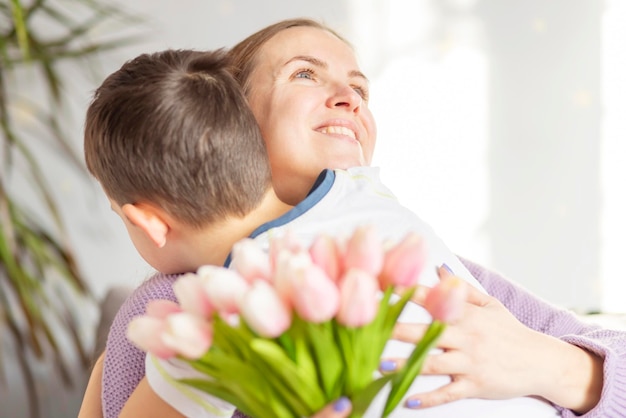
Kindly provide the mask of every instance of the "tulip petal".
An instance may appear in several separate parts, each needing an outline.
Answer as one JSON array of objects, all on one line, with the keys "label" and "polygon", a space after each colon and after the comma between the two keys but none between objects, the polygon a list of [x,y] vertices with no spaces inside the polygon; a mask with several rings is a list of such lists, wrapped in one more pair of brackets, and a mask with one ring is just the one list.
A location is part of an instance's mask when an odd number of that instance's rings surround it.
[{"label": "tulip petal", "polygon": [[147,316],[139,316],[132,319],[129,324],[126,333],[127,337],[132,343],[143,351],[151,353],[160,358],[167,359],[176,355],[176,351],[166,345],[162,339],[162,335],[165,331],[165,320]]},{"label": "tulip petal", "polygon": [[462,317],[464,305],[468,292],[467,283],[458,277],[451,274],[441,276],[440,280],[428,293],[425,298],[424,307],[431,315],[436,320],[448,323],[456,321]]},{"label": "tulip petal", "polygon": [[181,306],[175,302],[168,300],[155,300],[157,299],[148,301],[146,308],[146,315],[154,318],[165,319],[169,315],[173,313],[181,312],[183,310]]},{"label": "tulip petal", "polygon": [[336,314],[339,308],[339,290],[335,282],[327,276],[325,272],[319,267],[315,265],[311,265],[307,268],[303,269],[297,269],[292,272],[293,285],[292,294],[293,307],[300,317],[306,321],[314,323],[319,323],[327,321],[333,318]]},{"label": "tulip petal", "polygon": [[249,282],[259,279],[269,280],[271,275],[270,260],[268,254],[259,246],[257,242],[250,238],[246,238],[235,243],[232,249],[232,259],[230,267],[239,273],[245,279]]},{"label": "tulip petal", "polygon": [[342,279],[340,285],[340,305],[336,320],[341,324],[350,327],[360,327],[369,323],[373,320],[378,311],[379,305],[378,295],[380,290],[377,279],[368,273],[357,269],[350,269]]},{"label": "tulip petal", "polygon": [[414,233],[409,233],[397,244],[386,252],[383,267],[380,276],[381,287],[384,289],[389,286],[410,287],[416,285],[423,268],[426,261],[426,252],[424,243],[420,236]]},{"label": "tulip petal", "polygon": [[238,312],[240,303],[244,295],[250,286],[246,280],[236,272],[222,267],[210,266],[203,266],[198,271],[198,275],[204,279],[203,286],[206,294],[212,306],[219,312],[226,315]]},{"label": "tulip petal", "polygon": [[353,268],[366,272],[373,276],[378,276],[383,266],[384,256],[382,242],[379,238],[375,228],[368,225],[356,229],[350,238],[347,243],[346,252],[343,261],[343,266],[346,271]]},{"label": "tulip petal", "polygon": [[338,245],[334,239],[327,235],[319,235],[313,242],[309,249],[309,253],[314,264],[322,268],[328,277],[337,282],[342,270],[342,260],[340,256]]},{"label": "tulip petal", "polygon": [[204,284],[206,279],[196,274],[188,273],[178,278],[174,283],[172,287],[175,294],[182,309],[186,311],[208,319],[213,313],[214,309],[204,289]]},{"label": "tulip petal", "polygon": [[184,312],[171,315],[167,317],[165,330],[162,336],[162,340],[165,346],[175,351],[179,354],[189,359],[199,359],[209,349],[212,340],[210,323],[195,315]]},{"label": "tulip petal", "polygon": [[271,338],[277,337],[288,329],[291,324],[291,313],[272,286],[263,281],[256,281],[251,286],[244,296],[241,308],[241,314],[244,319],[251,329],[261,336]]}]

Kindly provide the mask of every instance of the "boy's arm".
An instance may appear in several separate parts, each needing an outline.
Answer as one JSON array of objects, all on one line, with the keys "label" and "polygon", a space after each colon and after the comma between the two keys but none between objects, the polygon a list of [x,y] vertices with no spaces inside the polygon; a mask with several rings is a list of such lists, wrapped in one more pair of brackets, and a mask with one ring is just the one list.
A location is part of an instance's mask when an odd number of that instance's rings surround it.
[{"label": "boy's arm", "polygon": [[78,418],[103,418],[101,391],[101,386],[104,357],[104,353],[102,353],[96,361],[93,368],[86,388],[82,403],[78,414]]}]

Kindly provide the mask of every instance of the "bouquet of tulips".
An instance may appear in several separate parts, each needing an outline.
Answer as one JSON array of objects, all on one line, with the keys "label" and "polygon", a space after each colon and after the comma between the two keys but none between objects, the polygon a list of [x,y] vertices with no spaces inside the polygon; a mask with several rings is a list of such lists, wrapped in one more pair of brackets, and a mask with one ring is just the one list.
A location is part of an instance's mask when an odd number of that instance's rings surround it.
[{"label": "bouquet of tulips", "polygon": [[[204,265],[194,274],[182,275],[173,286],[179,303],[155,300],[148,305],[146,315],[133,319],[128,330],[129,339],[140,348],[164,359],[175,357],[185,360],[207,378],[185,379],[184,383],[231,403],[241,411],[253,417],[289,418],[310,416],[341,396],[350,397],[353,407],[352,417],[362,417],[377,393],[388,383],[390,388],[382,416],[388,416],[397,406],[420,370],[425,357],[444,329],[446,320],[458,310],[462,300],[455,284],[443,280],[429,292],[425,306],[434,318],[424,336],[417,344],[405,366],[395,373],[383,375],[377,372],[381,355],[401,312],[412,296],[427,256],[420,236],[410,233],[402,240],[390,246],[381,241],[373,227],[365,226],[356,229],[350,237],[342,239],[319,235],[307,249],[288,233],[270,241],[269,251],[265,251],[253,240],[245,239],[234,245],[230,269]],[[401,290],[399,297],[392,294]]]}]

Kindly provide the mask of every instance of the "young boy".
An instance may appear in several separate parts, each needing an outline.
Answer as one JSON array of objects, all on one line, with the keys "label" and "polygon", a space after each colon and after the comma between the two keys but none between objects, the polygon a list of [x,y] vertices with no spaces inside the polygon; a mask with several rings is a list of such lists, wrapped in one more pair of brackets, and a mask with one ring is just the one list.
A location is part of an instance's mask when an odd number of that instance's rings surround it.
[{"label": "young boy", "polygon": [[[269,163],[260,131],[239,87],[229,74],[223,52],[169,51],[139,56],[108,77],[97,90],[87,112],[85,132],[85,157],[88,169],[101,184],[115,212],[121,217],[136,248],[147,262],[162,273],[174,274],[192,271],[205,264],[226,265],[230,249],[236,241],[249,236],[267,245],[269,234],[287,226],[304,241],[321,233],[348,235],[359,225],[373,224],[384,238],[398,240],[411,230],[422,235],[430,256],[421,283],[432,286],[436,280],[436,267],[445,263],[459,276],[478,288],[482,287],[428,226],[410,211],[399,204],[393,195],[378,179],[378,170],[367,167],[322,172],[315,186],[302,202],[291,209],[277,198],[271,185]],[[198,392],[183,391],[158,370],[162,368],[181,375],[194,370],[178,370],[170,363],[147,358],[148,396],[153,389],[179,412],[191,416],[222,416],[232,413],[233,407],[210,397],[197,402]],[[485,416],[485,401],[456,402],[430,410],[428,416],[454,416],[461,404],[464,416]],[[508,401],[509,412],[527,407],[525,416],[555,416],[553,409],[542,402],[530,398]],[[162,417],[166,409],[157,403],[133,396],[124,413],[149,416],[156,410]],[[450,381],[448,376],[425,376],[417,379],[409,394],[432,389]],[[417,304],[406,307],[404,321],[428,322],[428,314]],[[399,357],[407,354],[411,347],[406,344],[389,342],[384,356]],[[500,412],[503,405],[489,400]],[[154,298],[173,298],[170,290],[167,295]],[[401,409],[392,416],[403,416]],[[162,275],[150,280],[164,280]]]}]

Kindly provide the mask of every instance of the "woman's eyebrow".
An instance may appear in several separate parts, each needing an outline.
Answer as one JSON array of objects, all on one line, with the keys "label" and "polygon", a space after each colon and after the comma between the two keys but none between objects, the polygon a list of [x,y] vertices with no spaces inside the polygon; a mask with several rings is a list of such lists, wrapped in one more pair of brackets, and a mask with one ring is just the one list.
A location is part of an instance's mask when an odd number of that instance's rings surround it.
[{"label": "woman's eyebrow", "polygon": [[364,79],[365,81],[369,83],[369,81],[367,77],[360,71],[356,70],[353,70],[348,73],[350,77],[356,77]]},{"label": "woman's eyebrow", "polygon": [[288,60],[285,64],[286,65],[290,64],[291,62],[300,61],[304,61],[309,63],[315,66],[320,67],[324,69],[328,69],[328,64],[325,62],[317,58],[311,56],[303,55],[298,55],[300,56],[295,56]]},{"label": "woman's eyebrow", "polygon": [[[300,56],[295,56],[288,60],[285,64],[286,65],[292,62],[297,61],[304,61],[309,63],[314,66],[319,67],[323,69],[328,69],[328,65],[326,62],[314,57],[306,55],[298,55]],[[366,82],[370,82],[365,75],[360,71],[356,70],[352,70],[347,73],[351,77],[356,77],[364,79]]]}]

